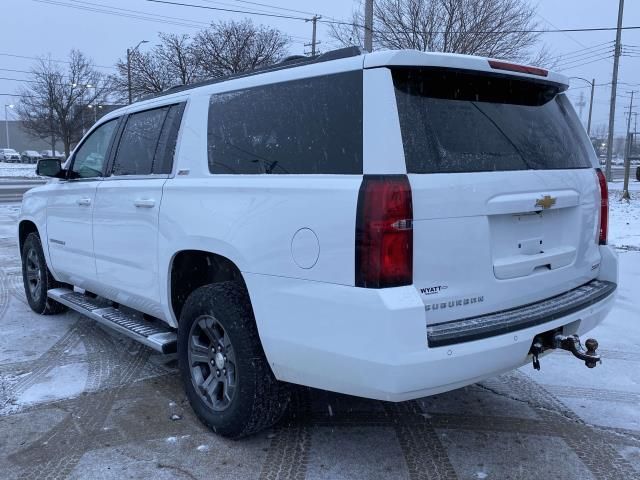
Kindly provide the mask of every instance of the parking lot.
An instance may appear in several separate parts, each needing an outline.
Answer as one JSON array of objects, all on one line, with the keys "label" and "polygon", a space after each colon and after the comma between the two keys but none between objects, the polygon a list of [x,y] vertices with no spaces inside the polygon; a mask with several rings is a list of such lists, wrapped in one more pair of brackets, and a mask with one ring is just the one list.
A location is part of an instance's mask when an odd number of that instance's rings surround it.
[{"label": "parking lot", "polygon": [[[621,280],[616,306],[606,321],[591,334],[599,340],[604,363],[591,371],[567,353],[554,353],[541,359],[542,370],[536,373],[530,365],[468,387],[421,400],[397,404],[366,400],[299,388],[289,416],[275,428],[243,441],[227,441],[204,429],[188,407],[177,373],[175,357],[160,355],[125,338],[109,332],[74,312],[46,318],[33,314],[25,302],[15,232],[19,203],[0,204],[0,367],[0,472],[3,479],[84,478],[224,479],[228,478],[301,479],[339,478],[464,479],[625,479],[640,478],[640,239],[631,229],[620,251]],[[625,219],[614,218],[613,225],[625,225]]]}]

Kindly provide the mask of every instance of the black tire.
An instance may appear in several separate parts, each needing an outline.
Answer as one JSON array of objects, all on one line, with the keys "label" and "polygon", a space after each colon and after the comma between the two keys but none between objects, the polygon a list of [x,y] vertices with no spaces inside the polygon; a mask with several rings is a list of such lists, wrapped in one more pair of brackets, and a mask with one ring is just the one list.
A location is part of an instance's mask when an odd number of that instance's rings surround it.
[{"label": "black tire", "polygon": [[53,277],[47,266],[39,235],[33,231],[26,237],[22,250],[22,269],[23,281],[26,297],[30,307],[33,311],[39,314],[48,315],[57,314],[66,311],[67,307],[46,297],[49,289],[61,287],[67,287],[69,285],[56,281]]},{"label": "black tire", "polygon": [[[276,423],[282,416],[288,406],[290,393],[288,385],[276,380],[267,361],[259,338],[249,297],[245,289],[237,282],[222,282],[198,288],[189,296],[181,312],[178,330],[178,355],[179,367],[187,397],[194,411],[201,421],[215,432],[226,437],[237,439],[253,434]],[[203,361],[206,350],[209,359]],[[224,357],[224,364],[221,357],[217,357],[221,352]]]},{"label": "black tire", "polygon": [[640,181],[640,166],[636,168],[636,180],[639,181]]}]

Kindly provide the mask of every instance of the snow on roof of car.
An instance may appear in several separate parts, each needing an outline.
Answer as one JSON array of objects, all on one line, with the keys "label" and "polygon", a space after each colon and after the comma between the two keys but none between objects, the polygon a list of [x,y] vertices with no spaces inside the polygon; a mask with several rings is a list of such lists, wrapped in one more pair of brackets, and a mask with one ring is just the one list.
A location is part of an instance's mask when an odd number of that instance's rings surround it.
[{"label": "snow on roof of car", "polygon": [[[437,52],[423,52],[415,50],[390,50],[375,52],[365,55],[364,68],[374,68],[388,66],[415,66],[451,68],[505,74],[528,78],[535,80],[545,80],[566,86],[570,85],[568,77],[558,73],[524,65],[478,56]],[[544,75],[524,72],[527,67],[531,71],[540,70]],[[522,67],[522,71],[518,71],[518,67]],[[504,65],[501,69],[499,65]]]}]

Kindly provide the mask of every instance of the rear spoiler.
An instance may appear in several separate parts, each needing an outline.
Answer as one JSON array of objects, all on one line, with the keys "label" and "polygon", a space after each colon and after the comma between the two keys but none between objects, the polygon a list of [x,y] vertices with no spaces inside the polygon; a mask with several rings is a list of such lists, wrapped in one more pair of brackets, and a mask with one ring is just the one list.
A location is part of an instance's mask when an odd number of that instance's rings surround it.
[{"label": "rear spoiler", "polygon": [[364,64],[364,69],[383,67],[430,67],[477,71],[489,73],[511,75],[523,78],[528,78],[534,81],[544,81],[558,85],[561,92],[569,87],[569,78],[558,73],[537,67],[517,64],[497,59],[489,59],[484,57],[447,53],[423,52],[412,50],[392,50],[376,52],[365,55]]}]

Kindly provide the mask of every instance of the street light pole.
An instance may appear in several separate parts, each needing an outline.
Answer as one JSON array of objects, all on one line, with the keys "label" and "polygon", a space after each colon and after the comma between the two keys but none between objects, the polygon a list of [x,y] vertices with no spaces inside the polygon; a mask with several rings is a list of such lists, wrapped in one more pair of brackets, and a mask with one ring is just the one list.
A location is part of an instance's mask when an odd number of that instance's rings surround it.
[{"label": "street light pole", "polygon": [[135,48],[131,49],[132,48],[127,48],[127,71],[128,93],[128,103],[131,104],[132,102],[132,90],[131,67],[131,58],[132,54],[136,52],[140,45],[144,43],[149,43],[145,40],[142,40],[137,44]]},{"label": "street light pole", "polygon": [[374,6],[374,0],[365,0],[364,23],[364,49],[368,52],[373,52],[373,28]]},{"label": "street light pole", "polygon": [[5,113],[5,126],[6,134],[7,148],[10,148],[9,130],[8,121],[8,112],[7,108],[9,108],[13,109],[15,105],[11,104],[6,104],[4,105]]},{"label": "street light pole", "polygon": [[595,79],[590,81],[582,77],[573,76],[569,79],[578,79],[584,81],[589,84],[591,88],[590,99],[588,118],[587,129],[588,136],[590,137],[590,133],[592,116],[593,103],[595,84]]}]

